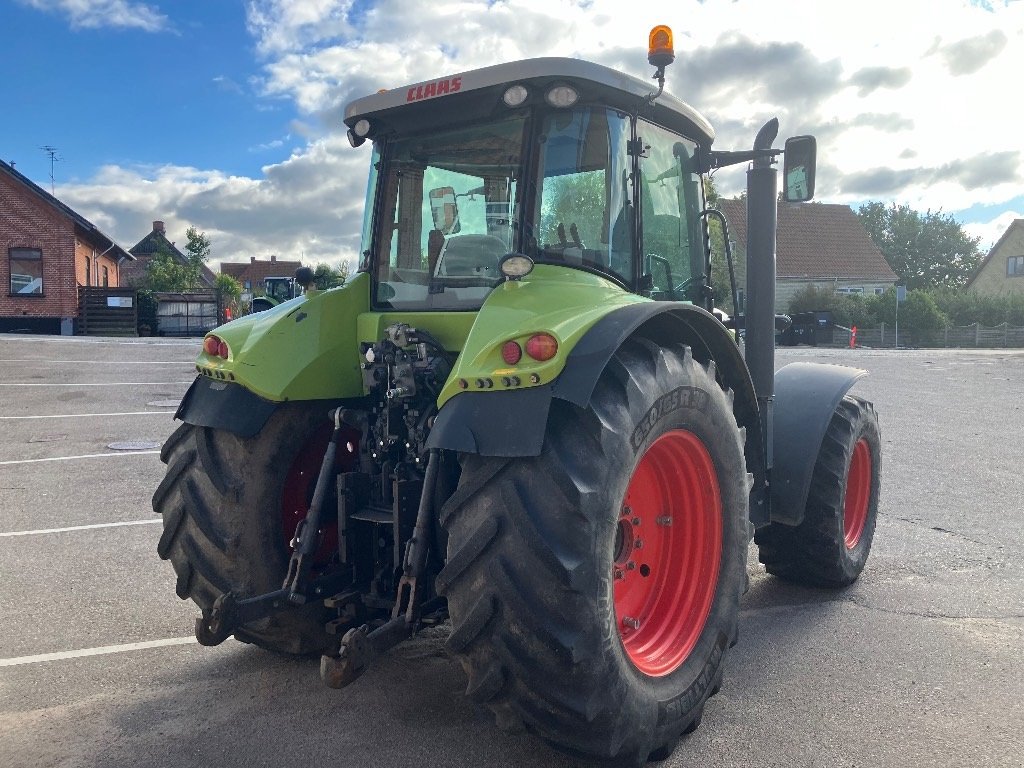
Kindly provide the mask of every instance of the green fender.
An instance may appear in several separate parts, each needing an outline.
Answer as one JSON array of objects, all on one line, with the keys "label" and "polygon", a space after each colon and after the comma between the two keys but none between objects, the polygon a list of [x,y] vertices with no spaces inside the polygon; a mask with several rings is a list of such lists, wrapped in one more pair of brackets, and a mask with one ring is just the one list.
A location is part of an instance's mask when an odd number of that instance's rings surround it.
[{"label": "green fender", "polygon": [[[494,290],[481,309],[454,370],[439,398],[440,409],[427,443],[431,447],[490,456],[534,456],[540,454],[552,399],[560,399],[585,408],[601,373],[622,342],[638,332],[660,344],[686,343],[702,363],[714,361],[720,382],[733,391],[736,420],[746,431],[748,470],[756,477],[751,516],[755,523],[768,513],[760,494],[767,484],[758,406],[750,376],[732,334],[711,314],[694,305],[678,302],[658,302],[631,294],[602,278],[573,269],[538,265],[527,279],[505,283]],[[506,365],[501,357],[501,345],[512,339],[524,344],[529,335],[542,331],[550,333],[559,341],[559,353],[547,363],[530,362],[525,354],[518,365]]]},{"label": "green fender", "polygon": [[262,399],[274,402],[347,398],[361,396],[363,392],[357,336],[357,318],[369,309],[369,275],[360,272],[343,286],[325,291],[311,291],[264,311],[241,317],[218,328],[213,332],[228,344],[229,355],[226,359],[201,353],[195,364],[200,375],[219,381],[236,384]]}]

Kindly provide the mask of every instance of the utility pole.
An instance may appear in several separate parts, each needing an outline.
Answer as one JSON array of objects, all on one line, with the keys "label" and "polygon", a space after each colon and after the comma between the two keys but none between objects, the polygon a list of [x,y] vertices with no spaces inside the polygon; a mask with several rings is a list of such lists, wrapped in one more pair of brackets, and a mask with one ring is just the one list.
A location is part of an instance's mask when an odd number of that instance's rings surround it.
[{"label": "utility pole", "polygon": [[40,148],[50,157],[50,170],[51,190],[51,194],[54,194],[55,185],[54,184],[54,163],[58,162],[62,159],[56,156],[58,150],[56,147],[49,145],[44,145]]}]

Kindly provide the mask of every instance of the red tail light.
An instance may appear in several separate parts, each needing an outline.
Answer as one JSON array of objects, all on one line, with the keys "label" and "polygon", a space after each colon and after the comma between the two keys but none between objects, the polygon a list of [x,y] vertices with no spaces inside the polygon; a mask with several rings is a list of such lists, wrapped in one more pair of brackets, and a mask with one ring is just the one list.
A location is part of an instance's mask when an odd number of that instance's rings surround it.
[{"label": "red tail light", "polygon": [[522,349],[516,341],[507,341],[502,347],[502,357],[505,363],[509,365],[513,365],[519,362],[522,356]]},{"label": "red tail light", "polygon": [[205,337],[203,345],[203,349],[206,354],[210,356],[218,356],[226,360],[229,355],[229,349],[227,344],[217,336],[212,335]]},{"label": "red tail light", "polygon": [[545,361],[551,359],[556,355],[558,348],[557,340],[552,336],[545,333],[533,335],[526,343],[526,353],[532,358],[539,361]]}]

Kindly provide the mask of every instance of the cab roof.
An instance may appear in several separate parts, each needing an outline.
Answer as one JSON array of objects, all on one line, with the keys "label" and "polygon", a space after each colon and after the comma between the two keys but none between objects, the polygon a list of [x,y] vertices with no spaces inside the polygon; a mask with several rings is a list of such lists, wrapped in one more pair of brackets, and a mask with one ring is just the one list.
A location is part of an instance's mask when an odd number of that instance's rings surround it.
[{"label": "cab roof", "polygon": [[441,100],[456,99],[486,90],[519,83],[535,90],[545,90],[553,84],[573,84],[581,91],[581,101],[606,103],[610,107],[638,113],[670,128],[674,128],[700,143],[710,145],[715,135],[713,127],[698,111],[678,98],[663,91],[651,104],[648,99],[656,90],[655,84],[605,66],[578,59],[555,57],[543,57],[495,65],[379,92],[353,101],[346,106],[344,121],[350,128],[360,119],[393,118],[396,110],[405,110],[410,107],[439,107]]}]

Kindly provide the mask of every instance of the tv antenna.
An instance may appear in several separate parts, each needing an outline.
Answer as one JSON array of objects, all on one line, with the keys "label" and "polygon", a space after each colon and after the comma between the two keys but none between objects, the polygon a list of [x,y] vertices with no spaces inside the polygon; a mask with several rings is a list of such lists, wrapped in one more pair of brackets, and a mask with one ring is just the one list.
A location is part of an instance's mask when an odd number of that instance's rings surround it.
[{"label": "tv antenna", "polygon": [[55,194],[54,189],[54,163],[59,162],[62,158],[57,157],[58,148],[50,145],[44,145],[40,148],[49,156],[50,164],[51,194]]}]

